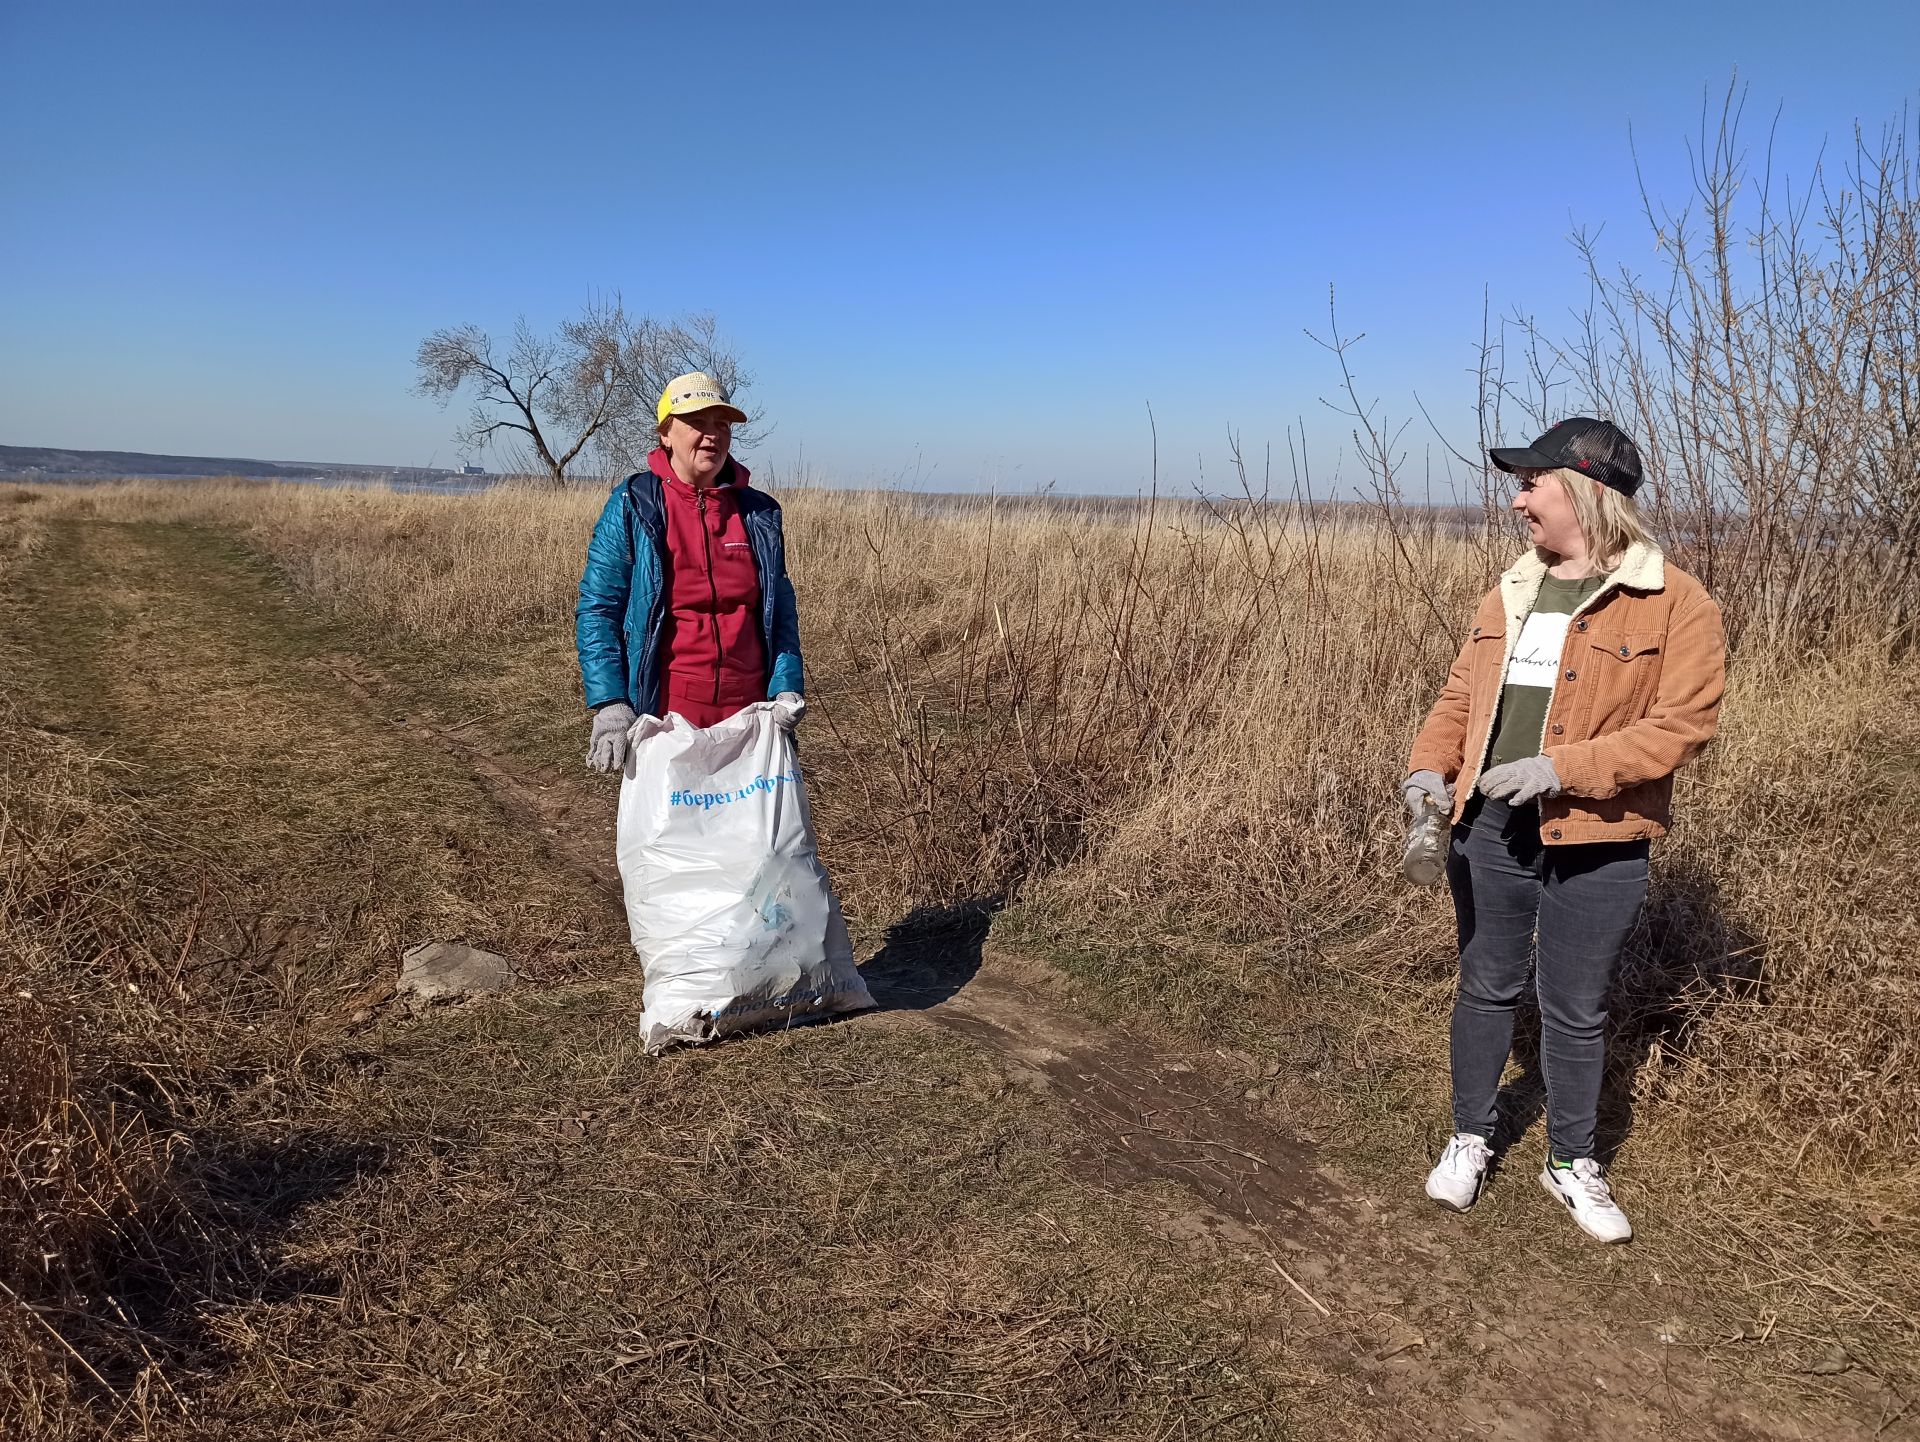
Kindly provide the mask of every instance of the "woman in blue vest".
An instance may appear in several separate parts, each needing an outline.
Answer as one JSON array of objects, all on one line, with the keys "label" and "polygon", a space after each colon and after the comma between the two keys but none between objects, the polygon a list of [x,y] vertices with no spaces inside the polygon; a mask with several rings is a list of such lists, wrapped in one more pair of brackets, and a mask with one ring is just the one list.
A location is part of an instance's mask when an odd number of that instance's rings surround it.
[{"label": "woman in blue vest", "polygon": [[656,408],[661,444],[649,457],[649,466],[614,488],[591,537],[576,610],[576,641],[586,703],[594,713],[586,762],[596,771],[622,771],[627,761],[629,730],[639,715],[681,714],[698,726],[711,725],[754,701],[785,697],[799,702],[804,683],[793,588],[786,573],[781,508],[771,497],[748,486],[748,472],[730,454],[732,426],[747,420],[709,376],[695,372],[670,381]]}]

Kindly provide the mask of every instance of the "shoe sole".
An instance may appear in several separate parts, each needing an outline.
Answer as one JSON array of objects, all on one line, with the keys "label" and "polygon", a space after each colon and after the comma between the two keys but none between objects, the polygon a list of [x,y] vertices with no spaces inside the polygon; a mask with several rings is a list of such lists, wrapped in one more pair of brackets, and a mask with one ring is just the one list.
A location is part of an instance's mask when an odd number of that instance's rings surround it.
[{"label": "shoe sole", "polygon": [[1632,1239],[1631,1229],[1625,1236],[1614,1236],[1604,1235],[1591,1229],[1581,1217],[1572,1201],[1543,1172],[1539,1177],[1540,1184],[1546,1191],[1565,1206],[1570,1217],[1585,1234],[1599,1242],[1609,1245],[1624,1244]]}]

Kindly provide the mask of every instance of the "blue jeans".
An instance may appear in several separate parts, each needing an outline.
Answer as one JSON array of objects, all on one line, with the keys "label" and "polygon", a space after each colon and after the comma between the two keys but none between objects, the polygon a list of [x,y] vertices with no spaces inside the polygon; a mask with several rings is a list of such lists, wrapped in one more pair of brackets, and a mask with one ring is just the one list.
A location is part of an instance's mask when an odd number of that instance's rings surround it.
[{"label": "blue jeans", "polygon": [[1512,1044],[1515,1011],[1532,973],[1542,1024],[1541,1056],[1546,1082],[1549,1149],[1563,1159],[1594,1155],[1596,1114],[1603,1075],[1607,996],[1615,968],[1644,901],[1648,883],[1648,841],[1545,846],[1540,842],[1537,806],[1516,807],[1477,797],[1451,838],[1447,871],[1458,923],[1460,978],[1450,1026],[1454,1130],[1491,1138],[1495,1129],[1497,1092]]}]

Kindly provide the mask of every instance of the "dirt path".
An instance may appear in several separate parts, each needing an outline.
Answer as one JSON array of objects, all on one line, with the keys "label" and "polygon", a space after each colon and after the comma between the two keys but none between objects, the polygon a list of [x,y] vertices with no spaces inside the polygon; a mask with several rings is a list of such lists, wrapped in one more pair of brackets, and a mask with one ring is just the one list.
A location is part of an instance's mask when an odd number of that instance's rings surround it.
[{"label": "dirt path", "polygon": [[[1065,1114],[1066,1172],[1128,1204],[1139,1224],[1200,1273],[1253,1277],[1271,1295],[1255,1349],[1308,1370],[1306,1419],[1207,1435],[1565,1438],[1843,1439],[1916,1435],[1903,1417],[1884,1427],[1875,1398],[1837,1394],[1828,1410],[1776,1388],[1757,1393],[1699,1343],[1661,1340],[1687,1293],[1644,1275],[1619,1253],[1579,1257],[1581,1287],[1520,1276],[1482,1252],[1471,1219],[1448,1218],[1401,1194],[1381,1198],[1326,1166],[1257,1104],[1270,1075],[1258,1057],[1171,1054],[1079,1015],[1051,970],[987,945],[971,956],[893,947],[869,967],[882,1010],[822,1033],[871,1038],[886,1055],[910,1055],[922,1037],[948,1036],[985,1050],[1017,1091]],[[309,868],[371,849],[351,901],[311,877],[275,920],[274,955],[362,933],[375,895],[435,888],[433,904],[398,908],[364,953],[383,954],[401,928],[440,929],[481,916],[544,958],[545,999],[514,1014],[515,1032],[481,1038],[505,1067],[567,1036],[567,1087],[605,1097],[561,1119],[583,1135],[634,1091],[626,1052],[585,1055],[568,995],[598,989],[625,963],[606,944],[618,916],[610,787],[528,762],[477,725],[454,726],[400,676],[341,646],[341,633],[307,619],[231,544],[180,530],[62,523],[52,564],[40,566],[31,603],[74,633],[45,652],[111,635],[111,651],[60,677],[48,658],[43,706],[51,723],[83,733],[100,705],[123,717],[148,704],[138,737],[119,724],[102,737],[165,774],[216,776],[221,798],[253,771],[263,799],[282,776],[272,737],[301,732],[310,774],[340,794],[285,834],[286,856]],[[378,1008],[380,993],[340,957],[329,1013],[355,1067],[433,1072],[429,1044],[345,1019]],[[564,1230],[566,1199],[614,1180],[556,1153],[545,1200],[515,1203]],[[950,1429],[937,1436],[1201,1436],[1168,1418],[1136,1430]],[[681,1352],[636,1351],[619,1378],[672,1391]],[[740,1043],[656,1074],[723,1078],[756,1043]],[[450,839],[408,849],[394,835],[437,825]],[[586,903],[604,909],[586,930],[550,919]],[[312,1244],[334,1258],[356,1245],[341,1234]],[[916,1436],[913,1426],[872,1423],[871,1436]],[[256,855],[257,883],[270,886],[275,856]],[[484,1126],[523,1125],[524,1102]],[[370,765],[393,783],[353,789]],[[719,1406],[703,1381],[686,1405]],[[762,1435],[746,1412],[728,1436]],[[437,1122],[424,1133],[436,1159],[443,1151]],[[1518,1164],[1500,1184],[1534,1185]],[[714,1165],[710,1134],[698,1165]]]}]

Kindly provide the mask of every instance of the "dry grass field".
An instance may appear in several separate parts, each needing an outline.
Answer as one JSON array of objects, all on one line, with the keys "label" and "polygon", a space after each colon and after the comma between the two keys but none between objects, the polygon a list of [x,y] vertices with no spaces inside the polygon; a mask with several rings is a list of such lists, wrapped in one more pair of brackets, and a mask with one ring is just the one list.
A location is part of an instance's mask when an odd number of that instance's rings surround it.
[{"label": "dry grass field", "polygon": [[[0,933],[7,938],[0,1190],[0,1407],[54,1437],[83,1435],[105,1405],[165,1435],[170,1417],[226,1418],[204,1435],[290,1435],[365,1393],[312,1341],[328,1302],[259,1310],[287,1256],[333,1277],[337,1306],[372,1307],[340,1234],[384,1235],[374,1176],[412,1106],[445,1107],[421,1141],[465,1225],[600,1229],[697,1290],[700,1270],[613,1221],[576,1156],[554,1152],[542,1207],[462,1150],[489,1155],[448,1042],[528,1074],[521,1110],[605,1112],[636,1086],[666,1085],[614,1125],[627,1144],[679,1158],[646,1205],[718,1237],[703,1197],[773,1196],[828,1237],[857,1185],[897,1251],[873,1282],[940,1297],[946,1320],[914,1375],[950,1409],[884,1425],[846,1400],[908,1385],[877,1362],[836,1392],[811,1373],[814,1436],[1136,1436],[1399,1435],[1351,1386],[1248,1358],[1257,1308],[1221,1276],[1171,1270],[1123,1283],[1140,1218],[1062,1165],[1074,1145],[951,1044],[835,1060],[844,1027],[767,1044],[825,1097],[873,1064],[970,1098],[959,1135],[894,1097],[892,1167],[938,1166],[944,1269],[872,1157],[781,1106],[742,1045],[643,1085],[602,1011],[564,1048],[530,1019],[625,968],[617,920],[445,775],[348,715],[335,676],[361,663],[404,677],[440,718],[551,774],[576,776],[585,727],[569,632],[582,549],[601,496],[507,490],[461,499],[236,483],[0,492],[0,595],[6,596]],[[1443,1132],[1452,919],[1443,897],[1399,880],[1396,780],[1472,605],[1515,546],[1498,524],[1467,534],[1405,509],[1304,514],[1267,506],[952,505],[800,488],[783,496],[810,676],[803,753],[825,852],[865,955],[917,925],[938,945],[990,919],[992,943],[1051,967],[1065,1003],[1170,1056],[1256,1058],[1252,1107],[1367,1186],[1412,1190]],[[1677,834],[1657,849],[1654,893],[1619,982],[1603,1130],[1642,1236],[1633,1266],[1686,1278],[1685,1342],[1755,1395],[1903,1430],[1920,1370],[1920,910],[1910,881],[1920,854],[1920,684],[1874,590],[1822,595],[1818,630],[1765,623],[1737,574],[1718,588],[1738,636],[1720,740],[1679,785]],[[589,1344],[562,1332],[439,1359],[492,1407],[430,1435],[595,1435],[614,1399],[658,1398],[653,1436],[771,1436],[793,1418],[723,1409],[650,1350],[591,1380],[553,1361]],[[408,939],[484,935],[520,957],[553,996],[376,1057],[345,1021]],[[823,1316],[866,1358],[892,1356],[899,1320],[820,1258],[759,1292],[767,1347],[825,1347]],[[208,632],[254,626],[269,593],[292,608],[269,649],[218,654],[146,587],[189,551],[246,580],[201,596]],[[196,1344],[251,1360],[222,1383],[174,1357],[182,1268],[204,1278]],[[306,1255],[272,1195],[294,1173],[339,1216],[329,1256]],[[1568,1285],[1616,1288],[1582,1259],[1550,1215],[1513,1255]],[[1538,1075],[1522,1049],[1508,1122],[1522,1149],[1539,1147]],[[553,1281],[506,1267],[494,1306],[551,1319]],[[455,1393],[400,1390],[380,1426],[421,1429]],[[180,740],[182,715],[217,739],[225,780],[209,784]],[[679,1104],[725,1118],[723,1153],[669,1124]],[[1491,1197],[1473,1223],[1524,1231],[1537,1206]],[[463,1294],[444,1278],[382,1313],[431,1314]],[[1072,1275],[1046,1256],[1035,1213],[1074,1233]],[[413,1355],[366,1313],[356,1335],[398,1369]],[[1079,1371],[1033,1371],[1038,1336]],[[390,1079],[410,1071],[448,1085],[439,1101]],[[136,559],[94,583],[107,539]],[[760,1347],[711,1326],[698,1347]],[[427,1278],[482,1260],[418,1258]]]}]

